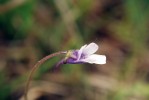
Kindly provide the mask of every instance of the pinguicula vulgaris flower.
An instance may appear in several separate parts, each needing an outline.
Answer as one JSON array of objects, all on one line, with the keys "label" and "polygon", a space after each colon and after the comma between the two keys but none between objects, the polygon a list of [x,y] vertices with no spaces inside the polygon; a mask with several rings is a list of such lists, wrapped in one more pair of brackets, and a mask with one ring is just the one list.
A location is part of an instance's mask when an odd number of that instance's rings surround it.
[{"label": "pinguicula vulgaris flower", "polygon": [[25,100],[27,100],[27,94],[29,86],[30,81],[35,70],[43,63],[47,60],[55,56],[62,54],[66,54],[66,57],[63,59],[56,65],[57,67],[61,65],[62,64],[78,64],[83,63],[98,64],[105,64],[106,62],[106,56],[104,55],[93,54],[98,50],[98,45],[95,43],[90,43],[90,44],[82,46],[79,50],[75,50],[63,51],[57,52],[49,55],[38,61],[33,67],[30,73],[26,84],[25,93]]},{"label": "pinguicula vulgaris flower", "polygon": [[89,45],[85,45],[83,46],[78,50],[71,50],[67,52],[65,59],[64,59],[61,61],[60,61],[58,65],[63,64],[78,64],[83,63],[98,64],[105,64],[106,62],[106,56],[104,55],[93,54],[98,50],[98,45],[94,43],[90,43]]}]

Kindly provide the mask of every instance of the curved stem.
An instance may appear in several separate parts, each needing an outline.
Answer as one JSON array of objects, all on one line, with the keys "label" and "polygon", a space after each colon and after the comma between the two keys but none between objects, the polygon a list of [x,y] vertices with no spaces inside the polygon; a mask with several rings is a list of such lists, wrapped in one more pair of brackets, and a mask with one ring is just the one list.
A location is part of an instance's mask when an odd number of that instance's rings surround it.
[{"label": "curved stem", "polygon": [[47,60],[55,56],[62,54],[66,54],[68,52],[66,51],[61,51],[54,53],[47,56],[43,58],[36,63],[31,70],[31,72],[29,74],[25,88],[25,95],[24,93],[25,100],[29,100],[27,98],[27,94],[29,87],[30,81],[32,77],[34,72],[38,69],[41,64],[42,64]]}]

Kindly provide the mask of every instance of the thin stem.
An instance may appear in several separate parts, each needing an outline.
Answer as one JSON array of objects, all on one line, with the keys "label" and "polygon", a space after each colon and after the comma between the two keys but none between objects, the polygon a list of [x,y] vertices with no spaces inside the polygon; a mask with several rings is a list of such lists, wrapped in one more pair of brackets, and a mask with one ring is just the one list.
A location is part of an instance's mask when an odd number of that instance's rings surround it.
[{"label": "thin stem", "polygon": [[25,95],[24,93],[25,100],[29,100],[27,98],[27,94],[29,87],[30,81],[32,78],[34,72],[38,69],[41,64],[42,64],[47,60],[55,56],[62,54],[66,54],[68,52],[66,51],[60,51],[55,53],[54,53],[47,56],[43,58],[36,63],[31,70],[31,72],[29,74],[26,85],[25,90]]}]

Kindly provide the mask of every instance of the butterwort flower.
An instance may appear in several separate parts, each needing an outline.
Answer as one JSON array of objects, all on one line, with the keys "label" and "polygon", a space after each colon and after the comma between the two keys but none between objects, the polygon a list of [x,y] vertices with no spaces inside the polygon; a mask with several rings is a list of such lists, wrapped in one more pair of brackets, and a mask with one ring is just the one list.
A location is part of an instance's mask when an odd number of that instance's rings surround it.
[{"label": "butterwort flower", "polygon": [[89,45],[85,45],[83,46],[78,50],[62,51],[61,51],[48,55],[37,62],[33,67],[31,71],[27,80],[26,86],[25,90],[24,95],[25,100],[28,100],[27,97],[28,90],[31,78],[32,78],[34,72],[38,69],[40,65],[44,63],[45,61],[53,57],[57,56],[61,54],[66,54],[66,57],[57,64],[56,67],[57,67],[62,64],[75,64],[84,63],[99,64],[105,64],[106,62],[106,56],[104,55],[93,54],[98,50],[98,45],[94,43],[90,43]]},{"label": "butterwort flower", "polygon": [[57,64],[59,65],[63,63],[64,64],[78,64],[83,63],[98,64],[105,64],[106,62],[106,57],[107,56],[103,55],[94,54],[98,49],[99,48],[97,44],[95,43],[90,43],[90,44],[82,46],[79,50],[72,50],[67,52],[65,59],[64,59]]}]

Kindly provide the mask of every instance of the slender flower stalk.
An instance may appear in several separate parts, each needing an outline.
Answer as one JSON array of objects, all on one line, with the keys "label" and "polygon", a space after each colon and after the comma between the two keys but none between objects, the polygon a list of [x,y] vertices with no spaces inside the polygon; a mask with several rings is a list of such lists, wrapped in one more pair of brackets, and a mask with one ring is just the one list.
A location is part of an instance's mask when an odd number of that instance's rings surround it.
[{"label": "slender flower stalk", "polygon": [[29,87],[30,82],[34,72],[38,69],[41,64],[42,64],[47,60],[53,57],[57,56],[61,54],[65,54],[68,52],[66,51],[60,51],[55,53],[54,53],[47,56],[40,60],[35,64],[31,70],[31,71],[27,80],[26,86],[25,89],[25,95],[24,93],[25,100],[29,100],[27,98],[27,95]]}]

